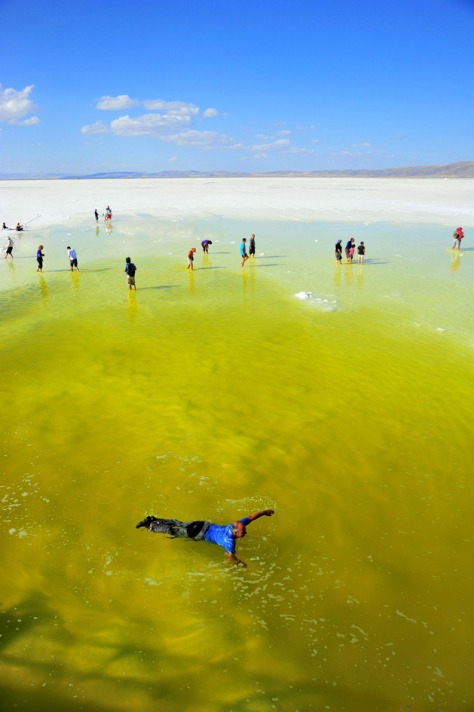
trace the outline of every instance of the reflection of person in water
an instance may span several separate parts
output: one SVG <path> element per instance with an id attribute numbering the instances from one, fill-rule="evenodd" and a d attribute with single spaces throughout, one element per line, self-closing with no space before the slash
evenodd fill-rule
<path id="1" fill-rule="evenodd" d="M 136 528 L 146 527 L 151 532 L 168 534 L 172 538 L 185 538 L 197 541 L 202 540 L 216 544 L 224 548 L 229 561 L 245 567 L 245 563 L 238 559 L 235 554 L 236 540 L 246 535 L 246 526 L 253 521 L 263 516 L 273 516 L 274 510 L 266 509 L 227 525 L 218 525 L 205 521 L 182 522 L 174 519 L 161 519 L 150 515 L 136 525 Z"/>

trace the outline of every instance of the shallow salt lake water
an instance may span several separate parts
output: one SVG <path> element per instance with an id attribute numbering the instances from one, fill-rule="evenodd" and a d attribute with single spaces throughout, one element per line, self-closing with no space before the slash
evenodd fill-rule
<path id="1" fill-rule="evenodd" d="M 111 235 L 87 225 L 27 232 L 15 239 L 14 264 L 0 263 L 3 397 L 0 686 L 6 710 L 256 711 L 321 710 L 357 712 L 428 711 L 467 712 L 473 710 L 472 458 L 474 247 L 452 254 L 450 232 L 439 226 L 309 224 L 305 223 L 158 222 L 143 216 L 137 221 L 115 220 Z M 231 567 L 219 547 L 153 535 L 134 526 L 145 514 L 225 523 L 270 506 L 276 513 L 251 524 L 237 551 L 249 569 Z M 335 265 L 334 241 L 352 236 L 367 243 L 365 265 Z M 239 242 L 256 231 L 257 258 L 240 269 Z M 122 270 L 127 254 L 138 265 L 136 293 L 128 291 Z M 69 273 L 65 247 L 70 244 L 77 249 L 81 273 Z M 45 272 L 36 274 L 35 250 L 44 244 Z M 196 245 L 195 272 L 186 271 L 186 252 Z M 198 246 L 205 235 L 214 241 L 206 258 Z"/>

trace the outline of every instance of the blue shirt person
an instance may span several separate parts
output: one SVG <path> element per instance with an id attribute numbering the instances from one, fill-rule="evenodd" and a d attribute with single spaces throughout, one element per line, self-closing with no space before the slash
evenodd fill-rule
<path id="1" fill-rule="evenodd" d="M 164 519 L 149 515 L 135 526 L 137 528 L 146 527 L 150 532 L 167 534 L 172 538 L 187 538 L 196 541 L 203 540 L 215 544 L 224 548 L 228 561 L 246 567 L 245 563 L 238 559 L 235 553 L 236 547 L 236 539 L 243 538 L 246 534 L 246 528 L 249 523 L 263 516 L 273 516 L 274 510 L 266 509 L 227 525 L 219 525 L 204 521 L 183 522 L 173 519 Z"/>
<path id="2" fill-rule="evenodd" d="M 243 238 L 240 247 L 240 254 L 242 259 L 241 262 L 241 266 L 243 267 L 245 263 L 245 262 L 248 258 L 248 255 L 246 249 L 246 238 Z"/>

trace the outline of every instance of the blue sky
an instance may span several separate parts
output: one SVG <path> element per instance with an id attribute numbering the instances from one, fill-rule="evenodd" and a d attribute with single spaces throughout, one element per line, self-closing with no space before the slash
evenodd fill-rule
<path id="1" fill-rule="evenodd" d="M 368 0 L 141 0 L 135 2 L 102 0 L 0 0 L 0 20 L 4 41 L 0 71 L 0 173 L 88 173 L 110 171 L 220 170 L 249 172 L 373 168 L 439 164 L 474 159 L 474 0 L 399 0 L 390 4 Z"/>

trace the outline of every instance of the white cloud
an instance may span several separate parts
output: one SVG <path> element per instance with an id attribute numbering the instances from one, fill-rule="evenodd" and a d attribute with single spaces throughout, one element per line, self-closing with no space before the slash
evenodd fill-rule
<path id="1" fill-rule="evenodd" d="M 175 102 L 167 102 L 159 99 L 157 100 L 146 100 L 140 103 L 149 111 L 164 111 L 167 115 L 184 116 L 193 116 L 199 114 L 199 109 L 195 104 L 177 101 Z"/>
<path id="2" fill-rule="evenodd" d="M 139 117 L 133 118 L 127 115 L 119 118 L 111 122 L 110 127 L 111 132 L 117 135 L 124 136 L 135 136 L 156 135 L 160 136 L 168 131 L 187 126 L 191 124 L 191 119 L 188 115 L 170 114 L 145 114 Z"/>
<path id="3" fill-rule="evenodd" d="M 196 118 L 211 118 L 224 115 L 214 108 L 210 107 L 201 112 L 198 106 L 191 102 L 175 101 L 167 101 L 160 99 L 137 100 L 125 94 L 114 97 L 103 95 L 95 107 L 101 111 L 120 110 L 137 107 L 144 107 L 148 113 L 137 115 L 126 114 L 115 119 L 107 125 L 100 121 L 81 127 L 81 133 L 87 135 L 108 133 L 121 136 L 156 136 L 169 142 L 184 146 L 199 146 L 203 148 L 220 148 L 224 146 L 233 147 L 237 145 L 234 140 L 222 134 L 194 130 L 186 131 L 192 127 Z"/>
<path id="4" fill-rule="evenodd" d="M 205 109 L 203 113 L 204 118 L 213 118 L 222 115 L 217 109 L 209 107 L 210 108 Z"/>
<path id="5" fill-rule="evenodd" d="M 110 132 L 105 124 L 101 121 L 97 121 L 90 125 L 86 125 L 81 128 L 81 133 L 86 135 L 103 134 Z"/>
<path id="6" fill-rule="evenodd" d="M 278 152 L 282 153 L 299 154 L 310 154 L 314 153 L 314 149 L 301 148 L 293 146 L 290 139 L 279 139 L 270 143 L 253 145 L 254 146 L 249 147 L 252 151 L 256 152 L 254 157 L 261 158 L 267 157 L 267 153 L 274 153 Z"/>
<path id="7" fill-rule="evenodd" d="M 292 131 L 287 129 L 283 130 L 282 130 L 276 133 L 277 136 L 288 136 L 292 134 Z"/>
<path id="8" fill-rule="evenodd" d="M 120 95 L 116 97 L 108 96 L 103 96 L 99 101 L 96 106 L 97 109 L 102 110 L 122 110 L 131 108 L 134 106 L 140 105 L 139 104 L 138 100 L 133 99 L 127 95 Z"/>
<path id="9" fill-rule="evenodd" d="M 5 88 L 4 90 L 0 84 L 0 120 L 9 124 L 16 125 L 25 125 L 25 126 L 37 124 L 39 121 L 38 117 L 31 117 L 28 119 L 22 119 L 28 114 L 37 110 L 37 107 L 29 97 L 35 85 L 26 86 L 23 90 L 18 91 L 12 88 Z"/>
<path id="10" fill-rule="evenodd" d="M 235 140 L 225 134 L 221 134 L 216 132 L 206 131 L 189 130 L 176 134 L 166 135 L 161 137 L 163 141 L 174 143 L 179 146 L 188 146 L 197 147 L 202 149 L 237 148 L 241 149 L 242 145 L 235 142 Z"/>
<path id="11" fill-rule="evenodd" d="M 291 141 L 288 139 L 279 139 L 271 143 L 254 145 L 251 147 L 253 151 L 259 152 L 276 151 L 288 150 L 291 146 Z"/>
<path id="12" fill-rule="evenodd" d="M 38 124 L 40 121 L 38 117 L 37 116 L 33 116 L 29 118 L 24 120 L 15 122 L 17 125 L 26 126 L 30 126 Z"/>

